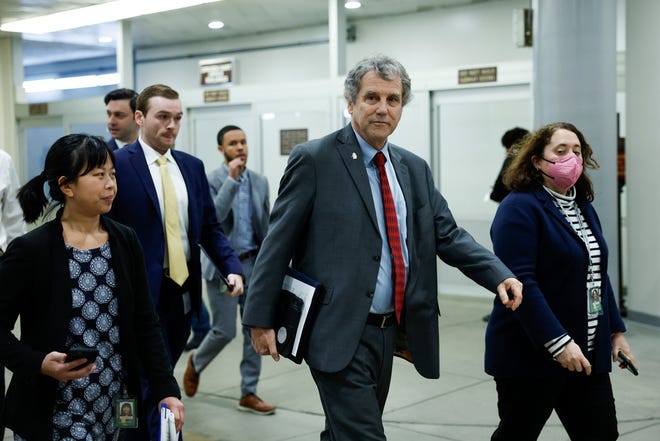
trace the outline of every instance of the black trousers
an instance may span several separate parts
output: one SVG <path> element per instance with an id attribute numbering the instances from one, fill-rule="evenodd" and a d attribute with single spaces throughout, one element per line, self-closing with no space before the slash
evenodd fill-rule
<path id="1" fill-rule="evenodd" d="M 386 441 L 382 420 L 382 415 L 389 389 L 392 371 L 395 327 L 380 328 L 376 326 L 366 325 L 360 340 L 357 351 L 348 366 L 341 371 L 332 373 L 323 372 L 309 368 L 317 386 L 326 418 L 325 429 L 319 438 L 323 441 Z"/>
<path id="2" fill-rule="evenodd" d="M 4 404 L 5 392 L 5 377 L 4 379 L 5 370 L 3 365 L 0 365 L 0 409 L 2 408 Z M 0 439 L 4 439 L 4 426 L 0 425 Z"/>
<path id="3" fill-rule="evenodd" d="M 498 411 L 500 419 L 499 425 L 491 437 L 491 441 L 533 441 L 537 439 L 551 413 L 554 409 L 572 441 L 609 441 L 618 439 L 616 413 L 609 374 L 594 374 L 587 376 L 582 372 L 559 378 L 526 379 L 514 378 L 508 379 L 495 378 L 498 395 Z"/>

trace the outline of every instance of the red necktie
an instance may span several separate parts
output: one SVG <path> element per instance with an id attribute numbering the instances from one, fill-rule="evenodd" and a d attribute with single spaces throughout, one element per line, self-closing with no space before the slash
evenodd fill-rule
<path id="1" fill-rule="evenodd" d="M 381 151 L 374 156 L 373 161 L 377 167 L 380 179 L 380 185 L 386 224 L 388 242 L 392 257 L 392 268 L 394 295 L 394 304 L 397 321 L 399 324 L 404 301 L 405 281 L 405 264 L 404 262 L 397 216 L 394 202 L 386 172 L 384 165 L 387 159 Z"/>

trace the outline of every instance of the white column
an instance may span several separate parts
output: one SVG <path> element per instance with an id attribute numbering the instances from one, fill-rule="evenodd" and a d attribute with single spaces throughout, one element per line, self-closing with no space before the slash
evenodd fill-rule
<path id="1" fill-rule="evenodd" d="M 599 170 L 589 170 L 596 194 L 594 204 L 600 218 L 609 250 L 608 272 L 617 297 L 619 293 L 619 267 L 618 218 L 616 103 L 616 0 L 536 0 L 534 11 L 533 49 L 534 71 L 534 120 L 536 129 L 551 122 L 565 121 L 572 123 L 582 132 L 594 151 L 594 159 L 601 165 Z"/>
<path id="2" fill-rule="evenodd" d="M 20 166 L 20 159 L 18 156 L 18 145 L 16 127 L 14 85 L 14 62 L 2 62 L 0 65 L 0 147 L 6 151 L 12 156 L 17 171 Z M 12 37 L 2 37 L 0 40 L 0 60 L 13 60 L 13 41 Z"/>
<path id="3" fill-rule="evenodd" d="M 129 20 L 124 20 L 120 22 L 120 30 L 116 48 L 117 68 L 120 78 L 120 82 L 119 86 L 133 89 L 135 88 L 133 46 L 131 31 L 131 24 Z"/>
<path id="4" fill-rule="evenodd" d="M 657 19 L 660 15 L 660 3 L 656 0 L 627 0 L 626 5 L 626 169 L 628 256 L 629 275 L 628 280 L 628 304 L 629 317 L 660 326 L 660 208 L 658 192 L 660 186 L 658 182 L 660 139 L 658 132 L 660 125 L 660 85 L 657 78 L 660 67 L 660 54 L 657 49 L 660 35 Z"/>
<path id="5" fill-rule="evenodd" d="M 329 21 L 329 54 L 330 78 L 334 78 L 338 76 L 342 76 L 346 74 L 346 20 L 343 0 L 329 0 L 328 14 Z"/>

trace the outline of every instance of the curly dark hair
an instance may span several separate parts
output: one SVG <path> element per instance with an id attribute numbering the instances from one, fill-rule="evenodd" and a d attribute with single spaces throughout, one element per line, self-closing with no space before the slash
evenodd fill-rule
<path id="1" fill-rule="evenodd" d="M 573 132 L 577 136 L 581 146 L 581 154 L 583 161 L 584 171 L 575 184 L 576 198 L 582 200 L 593 201 L 594 197 L 593 185 L 586 171 L 587 168 L 596 169 L 600 167 L 592 157 L 593 151 L 583 135 L 573 124 L 565 122 L 557 122 L 542 127 L 538 130 L 528 134 L 519 142 L 511 148 L 512 161 L 503 176 L 503 182 L 508 188 L 520 191 L 527 191 L 543 184 L 543 175 L 533 166 L 532 157 L 542 158 L 545 148 L 549 143 L 555 131 L 563 129 Z"/>

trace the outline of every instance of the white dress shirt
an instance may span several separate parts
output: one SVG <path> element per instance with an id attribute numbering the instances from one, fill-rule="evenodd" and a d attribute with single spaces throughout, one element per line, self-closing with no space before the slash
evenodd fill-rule
<path id="1" fill-rule="evenodd" d="M 186 260 L 190 260 L 190 247 L 187 233 L 189 225 L 188 214 L 188 197 L 187 188 L 181 172 L 177 164 L 172 155 L 170 150 L 167 150 L 165 154 L 161 155 L 151 147 L 140 137 L 139 141 L 144 153 L 145 158 L 155 187 L 163 223 L 163 230 L 165 229 L 164 222 L 164 206 L 162 182 L 160 167 L 156 161 L 161 156 L 167 158 L 167 169 L 174 185 L 178 203 L 178 211 L 182 242 Z M 165 266 L 167 267 L 168 258 L 167 253 L 167 247 L 165 247 Z M 124 191 L 130 191 L 129 188 Z"/>
<path id="2" fill-rule="evenodd" d="M 4 151 L 0 149 L 0 248 L 3 252 L 10 241 L 26 232 L 26 226 L 23 220 L 23 212 L 17 198 L 17 192 L 19 188 L 19 183 L 17 175 L 14 169 L 11 156 Z"/>

